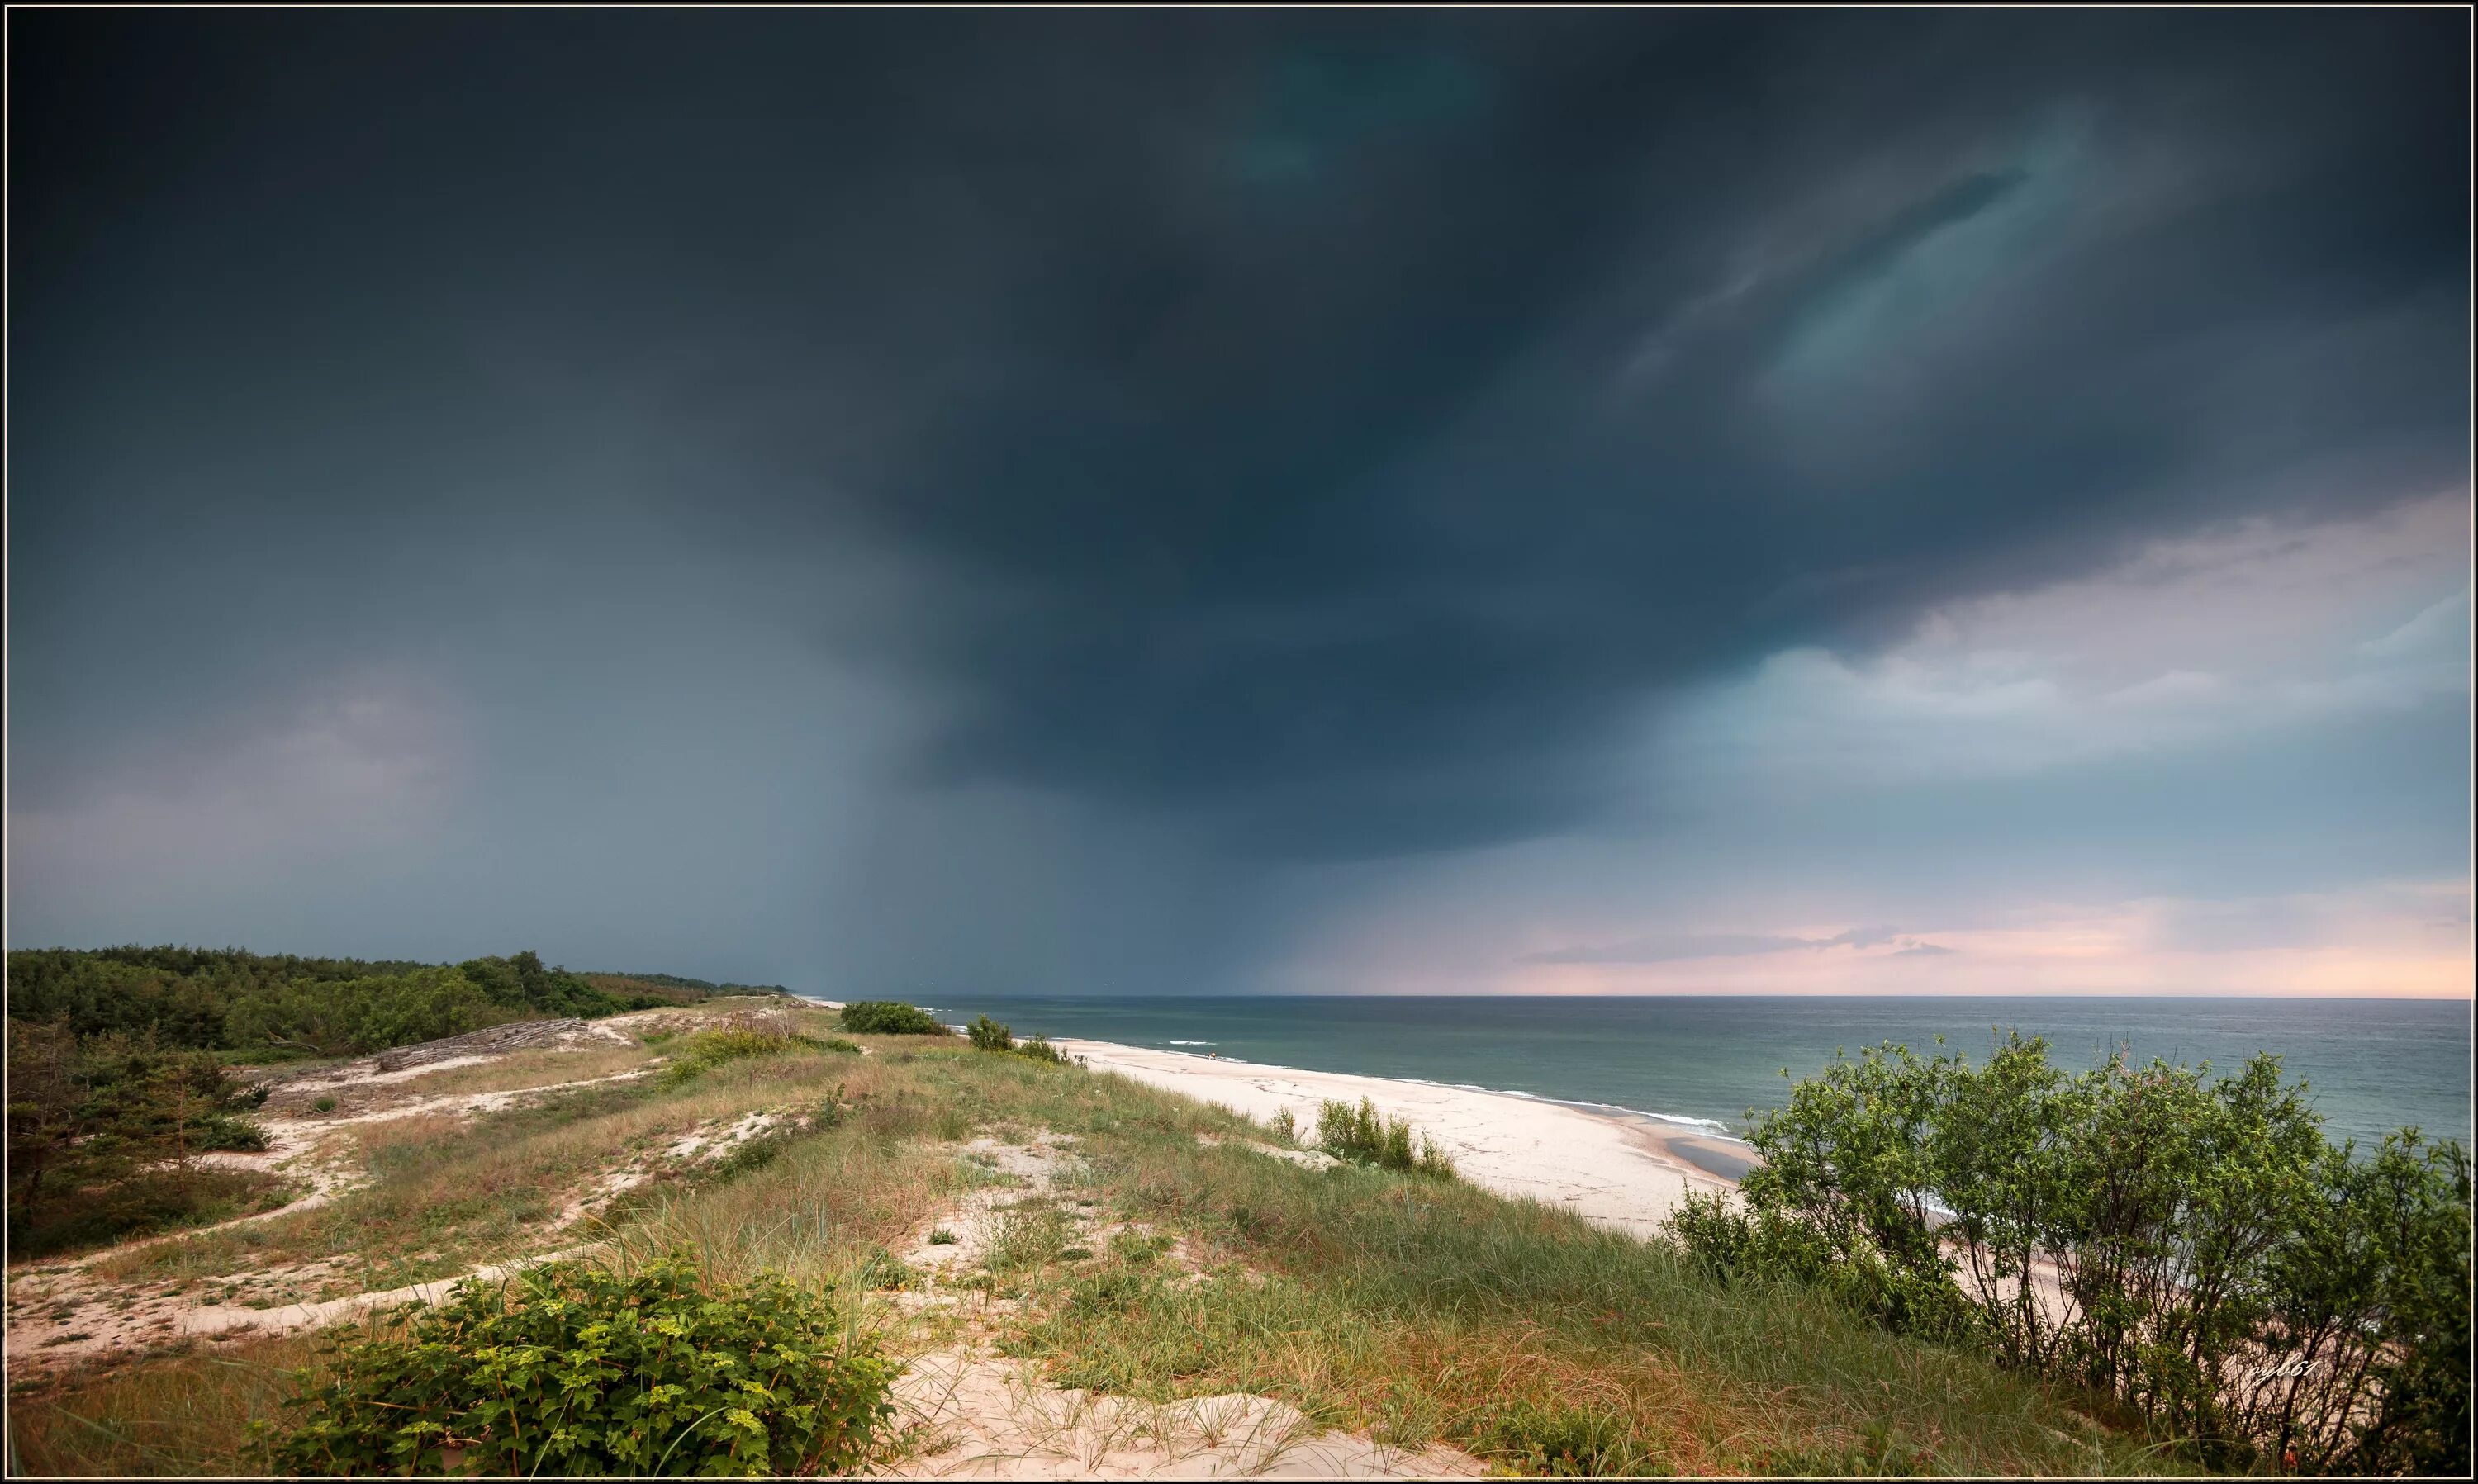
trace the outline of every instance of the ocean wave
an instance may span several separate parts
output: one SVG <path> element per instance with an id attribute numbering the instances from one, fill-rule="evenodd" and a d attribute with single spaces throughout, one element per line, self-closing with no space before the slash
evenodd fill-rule
<path id="1" fill-rule="evenodd" d="M 1207 1041 L 1180 1040 L 1169 1040 L 1166 1044 L 1170 1045 L 1180 1046 L 1199 1045 L 1209 1046 L 1218 1044 L 1218 1043 Z"/>

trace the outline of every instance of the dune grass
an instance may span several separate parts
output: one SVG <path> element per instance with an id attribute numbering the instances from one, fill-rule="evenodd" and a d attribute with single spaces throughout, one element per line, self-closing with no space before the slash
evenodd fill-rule
<path id="1" fill-rule="evenodd" d="M 983 1171 L 958 1157 L 955 1142 L 979 1134 L 1021 1142 L 1049 1129 L 1079 1158 L 1066 1186 L 1005 1212 L 990 1265 L 995 1286 L 1020 1300 L 999 1321 L 1002 1347 L 1040 1363 L 1051 1382 L 1154 1401 L 1237 1390 L 1280 1397 L 1317 1421 L 1407 1447 L 1444 1441 L 1515 1472 L 2122 1472 L 2168 1467 L 2134 1431 L 2100 1424 L 2072 1398 L 1993 1369 L 1982 1357 L 1891 1335 L 1804 1289 L 1720 1288 L 1672 1249 L 1601 1230 L 1561 1210 L 1502 1199 L 1454 1180 L 1359 1167 L 1312 1171 L 1247 1150 L 1268 1133 L 1234 1114 L 1084 1069 L 896 1038 L 866 1038 L 869 1057 L 809 1049 L 721 1064 L 683 1085 L 613 1083 L 472 1122 L 373 1124 L 364 1136 L 373 1185 L 253 1245 L 237 1240 L 207 1263 L 363 1252 L 377 1288 L 388 1253 L 474 1257 L 599 1238 L 618 1255 L 691 1246 L 725 1280 L 774 1268 L 805 1285 L 882 1287 L 900 1278 L 887 1249 L 935 1225 Z M 12 1443 L 29 1471 L 233 1472 L 241 1416 L 267 1400 L 267 1368 L 306 1363 L 308 1342 L 291 1337 L 145 1361 L 101 1381 L 12 1401 Z M 754 1168 L 654 1183 L 553 1243 L 540 1228 L 566 1191 L 683 1131 L 760 1108 L 832 1108 Z M 1074 1212 L 1143 1225 L 1106 1243 L 1076 1238 Z M 880 1305 L 877 1322 L 914 1329 L 913 1349 L 951 1330 Z M 128 1256 L 137 1269 L 171 1272 L 170 1245 Z M 1175 1239 L 1202 1270 L 1191 1274 L 1165 1255 Z"/>
<path id="2" fill-rule="evenodd" d="M 477 1065 L 458 1067 L 405 1080 L 403 1088 L 425 1096 L 526 1090 L 616 1075 L 641 1068 L 662 1053 L 654 1047 L 614 1045 L 607 1047 L 548 1049 L 518 1052 Z"/>
<path id="3" fill-rule="evenodd" d="M 249 1420 L 275 1414 L 287 1390 L 289 1370 L 316 1361 L 317 1346 L 313 1335 L 257 1338 L 217 1347 L 216 1353 L 171 1353 L 66 1394 L 10 1400 L 8 1467 L 10 1474 L 131 1476 L 256 1472 L 247 1454 Z"/>

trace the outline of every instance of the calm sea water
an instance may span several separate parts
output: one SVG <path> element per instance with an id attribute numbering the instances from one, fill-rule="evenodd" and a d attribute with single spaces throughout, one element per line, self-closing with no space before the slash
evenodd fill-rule
<path id="1" fill-rule="evenodd" d="M 987 1012 L 1023 1035 L 1073 1036 L 1321 1070 L 1424 1079 L 1699 1120 L 1741 1133 L 1750 1110 L 1780 1105 L 1787 1085 L 1779 1074 L 1812 1075 L 1840 1045 L 1855 1050 L 1889 1040 L 1923 1048 L 1940 1032 L 1951 1048 L 1983 1060 L 1995 1028 L 2047 1036 L 2058 1061 L 2080 1069 L 2125 1044 L 2137 1059 L 2206 1060 L 2228 1071 L 2258 1050 L 2279 1054 L 2290 1078 L 2304 1077 L 2332 1136 L 2367 1143 L 2407 1124 L 2435 1137 L 2472 1138 L 2470 1001 L 2181 998 L 1902 998 L 1675 997 L 1600 998 L 1055 998 L 959 997 L 932 1008 L 950 1022 Z"/>

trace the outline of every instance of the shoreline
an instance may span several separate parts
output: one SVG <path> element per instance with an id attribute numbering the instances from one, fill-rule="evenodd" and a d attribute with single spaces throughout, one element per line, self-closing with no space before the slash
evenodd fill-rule
<path id="1" fill-rule="evenodd" d="M 1563 1206 L 1596 1223 L 1641 1237 L 1654 1236 L 1688 1192 L 1720 1193 L 1736 1189 L 1730 1170 L 1748 1167 L 1742 1147 L 1695 1128 L 1641 1114 L 1599 1111 L 1538 1097 L 1404 1079 L 1310 1070 L 1077 1038 L 1057 1038 L 1053 1044 L 1096 1071 L 1111 1071 L 1263 1120 L 1288 1110 L 1302 1130 L 1314 1130 L 1321 1101 L 1369 1099 L 1386 1116 L 1408 1120 L 1437 1141 L 1469 1182 L 1501 1195 Z"/>

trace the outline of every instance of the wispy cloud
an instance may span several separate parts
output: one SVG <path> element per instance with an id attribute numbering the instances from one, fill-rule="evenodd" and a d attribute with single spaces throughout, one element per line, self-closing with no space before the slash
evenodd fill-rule
<path id="1" fill-rule="evenodd" d="M 1702 959 L 1744 957 L 1805 950 L 1817 951 L 1834 948 L 1865 949 L 1898 943 L 1902 952 L 1944 953 L 1954 951 L 1903 937 L 1897 928 L 1862 926 L 1831 936 L 1809 937 L 1776 934 L 1675 934 L 1649 936 L 1603 945 L 1581 945 L 1524 955 L 1516 961 L 1523 964 L 1648 964 Z"/>
<path id="2" fill-rule="evenodd" d="M 2467 878 L 2386 881 L 2324 892 L 2225 898 L 2168 896 L 2086 901 L 2056 899 L 1991 909 L 1936 930 L 1934 942 L 1898 936 L 1887 952 L 1820 952 L 1848 934 L 1764 935 L 1779 950 L 1707 955 L 1633 953 L 1641 942 L 1530 955 L 1490 988 L 1530 992 L 1631 994 L 1696 993 L 1957 994 L 2128 994 L 2466 996 L 2471 969 Z M 1665 941 L 1688 947 L 1696 939 Z"/>

